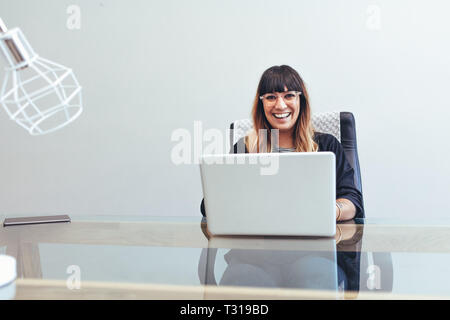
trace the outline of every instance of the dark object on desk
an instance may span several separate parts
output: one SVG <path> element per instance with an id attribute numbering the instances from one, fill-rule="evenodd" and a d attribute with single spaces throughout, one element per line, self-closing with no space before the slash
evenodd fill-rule
<path id="1" fill-rule="evenodd" d="M 66 215 L 56 215 L 54 216 L 40 216 L 32 217 L 10 218 L 6 218 L 4 221 L 3 225 L 4 227 L 9 226 L 21 225 L 36 224 L 55 223 L 64 222 L 71 222 L 70 216 Z"/>

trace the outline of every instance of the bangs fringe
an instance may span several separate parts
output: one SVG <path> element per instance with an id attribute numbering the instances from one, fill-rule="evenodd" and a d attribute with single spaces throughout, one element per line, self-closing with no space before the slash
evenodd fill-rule
<path id="1" fill-rule="evenodd" d="M 278 92 L 284 92 L 286 87 L 288 91 L 302 91 L 302 84 L 286 66 L 282 66 L 268 69 L 262 76 L 260 86 L 260 96 L 267 93 Z"/>

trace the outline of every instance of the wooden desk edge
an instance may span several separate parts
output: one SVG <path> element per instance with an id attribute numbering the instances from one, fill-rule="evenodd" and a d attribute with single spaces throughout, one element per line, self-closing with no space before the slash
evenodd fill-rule
<path id="1" fill-rule="evenodd" d="M 424 300 L 431 299 L 435 300 L 442 299 L 449 300 L 450 296 L 407 295 L 388 293 L 372 293 L 368 292 L 342 293 L 331 291 L 307 290 L 258 288 L 225 286 L 227 287 L 208 286 L 149 284 L 82 281 L 79 289 L 69 289 L 65 281 L 61 280 L 20 279 L 16 281 L 16 299 L 22 299 L 31 300 L 35 299 L 58 300 L 84 299 L 91 300 L 118 299 L 123 300 L 134 299 L 157 300 L 200 300 L 205 299 L 228 300 L 312 300 L 316 299 L 323 300 L 339 300 L 350 299 L 373 300 Z"/>

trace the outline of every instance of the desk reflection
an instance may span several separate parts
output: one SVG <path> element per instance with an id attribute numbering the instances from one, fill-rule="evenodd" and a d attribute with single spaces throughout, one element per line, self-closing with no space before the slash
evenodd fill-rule
<path id="1" fill-rule="evenodd" d="M 337 291 L 359 291 L 360 275 L 361 240 L 363 233 L 363 226 L 349 223 L 337 225 L 336 238 L 313 238 L 285 237 L 281 238 L 269 237 L 212 237 L 207 235 L 209 240 L 208 249 L 203 249 L 199 263 L 199 277 L 201 283 L 209 285 L 257 287 L 262 288 L 276 288 Z M 222 256 L 226 263 L 226 269 L 220 274 L 216 274 L 215 268 L 219 249 L 227 252 Z"/>

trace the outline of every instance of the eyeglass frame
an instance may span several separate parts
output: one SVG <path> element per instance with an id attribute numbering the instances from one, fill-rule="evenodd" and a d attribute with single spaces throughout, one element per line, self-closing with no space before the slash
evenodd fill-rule
<path id="1" fill-rule="evenodd" d="M 300 91 L 285 91 L 287 92 L 278 93 L 280 92 L 271 93 L 267 93 L 259 97 L 262 102 L 265 97 L 265 96 L 269 95 L 273 95 L 277 96 L 277 100 L 274 102 L 278 101 L 278 98 L 281 97 L 285 103 L 289 103 L 285 101 L 284 96 L 290 93 L 292 94 L 293 93 L 295 94 L 296 98 L 300 96 L 303 93 Z M 280 95 L 283 94 L 283 96 Z"/>

